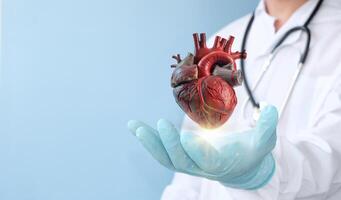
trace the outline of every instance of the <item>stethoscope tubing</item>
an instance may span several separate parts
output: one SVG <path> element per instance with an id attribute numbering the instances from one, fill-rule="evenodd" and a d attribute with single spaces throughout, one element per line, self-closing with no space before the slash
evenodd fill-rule
<path id="1" fill-rule="evenodd" d="M 279 118 L 281 118 L 283 112 L 286 107 L 295 87 L 296 84 L 300 74 L 304 66 L 304 62 L 307 56 L 306 50 L 305 49 L 301 55 L 292 79 L 290 83 L 288 91 L 286 94 L 282 104 L 279 109 Z M 256 79 L 255 83 L 252 89 L 251 90 L 253 93 L 257 89 L 263 79 L 263 78 L 271 65 L 272 62 L 280 50 L 291 45 L 287 44 L 289 45 L 280 45 L 277 47 L 273 49 L 261 69 L 261 72 Z M 245 119 L 247 115 L 246 112 L 247 108 L 246 110 L 247 105 L 250 100 L 250 96 L 248 96 L 246 100 L 244 102 L 242 106 L 242 112 Z M 309 29 L 307 29 L 307 41 L 305 47 L 305 48 L 310 45 L 310 38 L 311 38 Z M 256 107 L 257 110 L 261 107 Z M 297 29 L 292 29 L 295 30 L 299 30 Z"/>
<path id="2" fill-rule="evenodd" d="M 271 64 L 273 60 L 281 49 L 292 46 L 288 44 L 286 45 L 281 45 L 280 47 L 276 48 L 276 50 L 269 55 L 262 67 L 260 73 L 257 77 L 255 83 L 252 88 L 252 91 L 256 91 L 266 73 L 271 65 Z M 279 119 L 282 115 L 282 114 L 293 91 L 299 76 L 303 68 L 303 63 L 299 62 L 296 69 L 291 82 L 290 83 L 289 89 L 285 96 L 285 98 L 279 110 Z M 247 118 L 246 108 L 248 104 L 248 103 L 252 102 L 250 100 L 250 96 L 248 96 L 242 104 L 242 113 L 244 118 Z"/>
<path id="3" fill-rule="evenodd" d="M 311 32 L 308 26 L 320 8 L 324 0 L 319 0 L 317 4 L 309 17 L 303 26 L 297 26 L 287 31 L 279 40 L 274 46 L 268 58 L 264 64 L 262 68 L 262 72 L 260 74 L 257 78 L 255 84 L 251 90 L 245 70 L 245 64 L 243 59 L 240 60 L 240 66 L 244 79 L 244 84 L 248 97 L 242 106 L 242 112 L 245 118 L 245 113 L 246 107 L 249 101 L 250 101 L 255 109 L 259 111 L 260 107 L 260 103 L 256 101 L 255 97 L 254 97 L 253 93 L 257 88 L 267 71 L 270 66 L 272 61 L 276 55 L 280 47 L 284 47 L 282 44 L 290 35 L 296 32 L 301 31 L 306 34 L 306 42 L 303 53 L 301 54 L 300 59 L 292 79 L 290 83 L 289 89 L 286 95 L 282 105 L 279 110 L 279 117 L 281 117 L 284 110 L 287 105 L 290 98 L 292 94 L 300 74 L 302 70 L 307 58 L 309 53 L 309 49 L 311 41 Z M 255 12 L 253 12 L 250 18 L 246 28 L 242 42 L 241 48 L 241 52 L 245 51 L 247 40 L 255 18 Z"/>

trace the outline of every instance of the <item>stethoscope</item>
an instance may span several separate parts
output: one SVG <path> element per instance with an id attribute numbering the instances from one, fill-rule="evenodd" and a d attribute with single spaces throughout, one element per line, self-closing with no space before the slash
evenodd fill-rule
<path id="1" fill-rule="evenodd" d="M 287 31 L 279 40 L 274 46 L 271 51 L 269 55 L 261 69 L 261 71 L 254 84 L 252 88 L 250 87 L 245 71 L 245 66 L 243 58 L 240 61 L 241 70 L 244 78 L 244 84 L 248 97 L 242 104 L 242 114 L 244 118 L 247 118 L 246 108 L 249 102 L 251 103 L 254 109 L 253 117 L 253 122 L 257 121 L 261 110 L 267 103 L 261 102 L 257 102 L 253 94 L 255 90 L 256 90 L 277 54 L 277 53 L 285 46 L 281 44 L 292 34 L 298 31 L 303 31 L 306 35 L 306 41 L 303 53 L 301 55 L 295 71 L 286 94 L 283 102 L 279 110 L 279 118 L 281 117 L 284 110 L 288 103 L 294 89 L 297 81 L 305 63 L 309 52 L 310 43 L 311 39 L 311 32 L 308 26 L 320 8 L 322 4 L 323 0 L 319 0 L 317 4 L 309 17 L 306 21 L 303 26 L 297 26 Z M 253 24 L 255 17 L 255 13 L 254 11 L 250 18 L 245 31 L 244 36 L 242 41 L 241 52 L 245 51 L 245 48 L 249 34 Z"/>

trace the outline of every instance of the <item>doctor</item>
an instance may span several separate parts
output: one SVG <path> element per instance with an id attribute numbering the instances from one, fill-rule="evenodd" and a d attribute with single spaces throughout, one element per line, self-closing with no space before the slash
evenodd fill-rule
<path id="1" fill-rule="evenodd" d="M 155 130 L 142 122 L 133 120 L 128 123 L 128 128 L 132 131 L 154 158 L 167 168 L 177 172 L 171 184 L 165 188 L 162 200 L 265 200 L 286 199 L 323 200 L 341 200 L 341 26 L 341 0 L 325 0 L 308 26 L 311 33 L 311 41 L 308 56 L 293 88 L 290 98 L 286 99 L 287 91 L 290 91 L 291 83 L 307 41 L 307 34 L 301 31 L 294 32 L 278 47 L 269 67 L 256 88 L 252 92 L 255 100 L 267 102 L 268 106 L 261 106 L 260 116 L 256 124 L 252 124 L 253 108 L 249 96 L 244 87 L 235 88 L 239 103 L 229 121 L 222 127 L 207 133 L 186 116 L 180 132 L 171 123 L 160 119 Z M 245 71 L 250 88 L 253 89 L 265 63 L 269 61 L 268 57 L 274 47 L 287 31 L 294 27 L 304 25 L 318 4 L 318 0 L 261 0 L 254 13 L 254 19 L 250 27 L 245 45 L 248 57 L 245 63 Z M 215 35 L 226 37 L 232 35 L 236 36 L 236 46 L 240 49 L 246 28 L 250 22 L 251 14 L 228 25 Z M 281 110 L 284 102 L 286 107 Z M 243 102 L 248 102 L 243 106 Z"/>

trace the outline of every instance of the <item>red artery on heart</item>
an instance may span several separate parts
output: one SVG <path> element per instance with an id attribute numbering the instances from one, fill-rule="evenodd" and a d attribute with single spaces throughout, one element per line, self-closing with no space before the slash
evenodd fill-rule
<path id="1" fill-rule="evenodd" d="M 217 128 L 224 124 L 230 117 L 237 103 L 237 99 L 233 87 L 241 84 L 242 80 L 241 73 L 238 69 L 237 71 L 235 59 L 246 59 L 246 52 L 232 52 L 231 49 L 234 39 L 231 35 L 228 40 L 222 37 L 216 36 L 213 46 L 209 49 L 206 45 L 206 35 L 203 33 L 200 34 L 200 40 L 197 33 L 193 34 L 195 49 L 194 55 L 190 53 L 186 58 L 181 59 L 179 54 L 172 57 L 177 60 L 177 64 L 171 66 L 175 68 L 172 75 L 171 84 L 173 88 L 173 93 L 176 101 L 183 111 L 194 121 L 204 128 Z"/>

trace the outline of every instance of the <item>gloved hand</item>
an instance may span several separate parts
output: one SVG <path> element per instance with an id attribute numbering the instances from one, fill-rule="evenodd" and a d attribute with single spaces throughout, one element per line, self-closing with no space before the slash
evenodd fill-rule
<path id="1" fill-rule="evenodd" d="M 217 181 L 229 187 L 244 189 L 256 189 L 261 187 L 267 183 L 271 178 L 275 169 L 275 162 L 271 152 L 276 143 L 276 129 L 278 118 L 277 109 L 272 106 L 267 106 L 262 111 L 256 127 L 247 131 L 234 133 L 227 133 L 221 136 L 210 138 L 207 136 L 204 138 L 194 133 L 183 132 L 179 133 L 171 123 L 163 119 L 159 120 L 157 126 L 157 130 L 154 129 L 142 122 L 133 120 L 128 122 L 128 127 L 136 136 L 153 157 L 166 167 L 172 170 Z"/>

